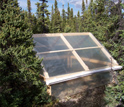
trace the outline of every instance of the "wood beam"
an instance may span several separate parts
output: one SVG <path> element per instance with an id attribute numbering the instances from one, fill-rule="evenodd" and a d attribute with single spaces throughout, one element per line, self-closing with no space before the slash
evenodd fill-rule
<path id="1" fill-rule="evenodd" d="M 88 66 L 84 63 L 80 57 L 70 44 L 62 34 L 60 35 L 63 41 L 64 41 L 68 48 L 74 50 L 72 52 L 73 54 L 77 59 L 82 66 L 86 71 L 89 70 Z"/>

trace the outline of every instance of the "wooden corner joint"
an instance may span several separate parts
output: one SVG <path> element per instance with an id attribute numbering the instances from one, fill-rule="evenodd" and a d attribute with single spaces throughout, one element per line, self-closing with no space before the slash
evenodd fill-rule
<path id="1" fill-rule="evenodd" d="M 47 92 L 50 96 L 51 94 L 51 86 L 49 84 L 47 87 Z"/>
<path id="2" fill-rule="evenodd" d="M 41 80 L 46 81 L 46 78 L 42 75 L 41 74 L 39 75 Z"/>
<path id="3" fill-rule="evenodd" d="M 50 96 L 51 94 L 51 86 L 49 85 L 47 85 L 47 92 Z M 41 74 L 39 75 L 41 80 L 46 81 L 46 78 L 42 75 Z"/>

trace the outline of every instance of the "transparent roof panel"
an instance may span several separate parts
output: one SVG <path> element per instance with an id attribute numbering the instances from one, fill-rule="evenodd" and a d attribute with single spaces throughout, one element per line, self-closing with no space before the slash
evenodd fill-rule
<path id="1" fill-rule="evenodd" d="M 84 71 L 83 67 L 82 67 L 75 57 L 72 53 L 71 51 L 66 51 L 68 52 L 61 52 L 53 53 L 43 54 L 39 56 L 44 58 L 43 61 L 43 65 L 45 65 L 45 68 L 48 73 L 50 77 L 55 76 L 66 74 L 72 73 L 75 72 Z"/>
<path id="2" fill-rule="evenodd" d="M 74 48 L 79 48 L 92 47 L 97 46 L 95 42 L 91 39 L 89 35 L 81 35 L 75 36 L 77 35 L 71 36 L 66 36 L 65 34 L 65 37 L 72 46 Z"/>
<path id="3" fill-rule="evenodd" d="M 94 49 L 90 49 L 82 50 L 78 50 L 76 51 L 81 58 L 84 62 L 89 68 L 90 69 L 97 69 L 98 68 L 107 66 L 111 64 L 111 62 L 103 52 L 100 48 L 96 48 Z"/>
<path id="4" fill-rule="evenodd" d="M 38 54 L 39 58 L 43 58 L 43 62 L 44 67 L 48 73 L 49 77 L 53 77 L 58 76 L 57 78 L 59 78 L 63 75 L 64 76 L 66 75 L 64 74 L 75 75 L 70 73 L 74 73 L 77 74 L 77 72 L 82 72 L 84 73 L 87 72 L 88 70 L 92 72 L 93 71 L 97 69 L 110 68 L 111 66 L 111 62 L 109 58 L 113 58 L 111 56 L 105 49 L 91 33 L 83 32 L 85 33 L 65 33 L 61 34 L 57 33 L 49 34 L 35 34 L 33 35 L 34 39 L 34 43 L 36 44 L 34 50 L 37 51 L 37 56 Z M 118 65 L 114 59 L 112 61 L 113 66 L 114 66 Z M 81 48 L 86 48 L 84 49 L 80 49 Z M 77 49 L 78 47 L 79 49 Z"/>
<path id="5" fill-rule="evenodd" d="M 64 42 L 63 41 L 59 36 L 55 36 L 57 37 L 36 37 L 34 38 L 34 42 L 36 45 L 35 46 L 35 50 L 37 50 L 39 52 L 53 51 L 57 50 L 61 50 L 68 49 Z"/>

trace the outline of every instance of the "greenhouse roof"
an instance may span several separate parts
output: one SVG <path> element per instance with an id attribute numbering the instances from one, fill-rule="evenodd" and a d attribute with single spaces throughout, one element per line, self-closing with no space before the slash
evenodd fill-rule
<path id="1" fill-rule="evenodd" d="M 94 73 L 104 71 L 108 71 L 112 69 L 115 70 L 121 69 L 122 67 L 118 65 L 118 63 L 113 58 L 107 51 L 103 45 L 90 33 L 55 33 L 51 34 L 35 34 L 33 35 L 34 39 L 34 43 L 36 44 L 34 49 L 37 53 L 37 56 L 39 56 L 39 58 L 43 58 L 42 66 L 43 64 L 44 66 L 44 75 L 46 80 L 46 84 L 49 85 L 77 78 L 90 75 Z"/>

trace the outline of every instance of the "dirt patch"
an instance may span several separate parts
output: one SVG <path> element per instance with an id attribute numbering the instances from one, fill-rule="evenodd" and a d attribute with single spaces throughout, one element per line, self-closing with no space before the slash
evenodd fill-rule
<path id="1" fill-rule="evenodd" d="M 99 86 L 101 87 L 97 87 L 93 89 L 90 89 L 82 93 L 79 93 L 75 95 L 69 97 L 65 99 L 62 99 L 60 102 L 53 106 L 56 107 L 105 107 L 104 104 L 104 96 L 105 86 Z"/>

